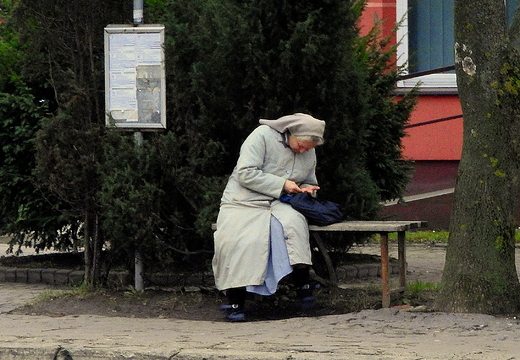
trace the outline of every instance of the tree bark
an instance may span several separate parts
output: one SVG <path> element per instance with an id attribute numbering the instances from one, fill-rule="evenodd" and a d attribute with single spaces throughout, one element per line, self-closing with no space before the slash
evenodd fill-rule
<path id="1" fill-rule="evenodd" d="M 90 230 L 91 226 L 90 222 L 90 215 L 88 212 L 85 215 L 84 230 L 84 283 L 89 287 L 92 283 L 92 279 L 91 275 L 92 271 L 92 252 L 91 241 Z"/>
<path id="2" fill-rule="evenodd" d="M 85 239 L 84 252 L 84 257 L 85 269 L 84 282 L 87 287 L 94 287 L 99 286 L 102 282 L 102 251 L 103 243 L 101 239 L 99 218 L 98 214 L 89 211 L 85 217 L 85 222 L 84 226 L 85 228 L 84 235 Z"/>
<path id="3" fill-rule="evenodd" d="M 518 120 L 512 92 L 508 90 L 511 72 L 506 70 L 510 67 L 510 46 L 506 25 L 504 1 L 480 0 L 475 1 L 457 0 L 455 4 L 455 58 L 458 89 L 464 116 L 464 131 L 463 150 L 457 180 L 451 217 L 449 238 L 441 288 L 436 304 L 437 310 L 452 312 L 470 312 L 494 314 L 512 313 L 520 310 L 520 290 L 515 263 L 515 234 L 519 192 L 518 179 L 519 175 Z"/>

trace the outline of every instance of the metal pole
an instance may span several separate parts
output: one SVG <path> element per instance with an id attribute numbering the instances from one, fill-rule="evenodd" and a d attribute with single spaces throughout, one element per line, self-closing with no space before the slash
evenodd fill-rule
<path id="1" fill-rule="evenodd" d="M 134 257 L 135 268 L 134 279 L 135 277 L 134 284 L 135 290 L 140 292 L 144 291 L 144 271 L 143 266 L 142 255 L 138 246 L 136 246 L 135 251 L 135 259 Z M 142 132 L 135 132 L 134 135 L 135 146 L 139 148 L 143 143 L 143 136 Z"/>
<path id="2" fill-rule="evenodd" d="M 134 5 L 133 14 L 133 20 L 135 25 L 142 24 L 144 23 L 143 1 L 144 0 L 133 0 L 133 7 Z"/>

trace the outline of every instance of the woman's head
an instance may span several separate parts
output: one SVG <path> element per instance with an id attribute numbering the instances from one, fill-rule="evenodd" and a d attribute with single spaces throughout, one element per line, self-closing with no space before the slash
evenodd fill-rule
<path id="1" fill-rule="evenodd" d="M 322 138 L 316 136 L 310 135 L 297 136 L 289 135 L 288 138 L 288 142 L 287 142 L 289 146 L 293 152 L 302 153 L 314 148 L 319 145 L 323 142 Z"/>
<path id="2" fill-rule="evenodd" d="M 314 146 L 320 145 L 324 142 L 323 138 L 325 127 L 325 121 L 314 118 L 310 115 L 301 113 L 297 113 L 285 116 L 275 120 L 269 120 L 261 119 L 259 123 L 267 125 L 276 130 L 282 133 L 287 133 L 291 136 L 301 140 L 299 141 L 308 141 L 316 143 Z"/>

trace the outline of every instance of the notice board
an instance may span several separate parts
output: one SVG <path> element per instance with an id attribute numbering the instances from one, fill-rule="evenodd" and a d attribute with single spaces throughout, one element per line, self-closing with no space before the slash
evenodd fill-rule
<path id="1" fill-rule="evenodd" d="M 138 131 L 143 130 L 166 129 L 166 121 L 164 47 L 164 25 L 110 25 L 105 28 L 105 86 L 106 108 L 106 122 L 107 126 Z"/>

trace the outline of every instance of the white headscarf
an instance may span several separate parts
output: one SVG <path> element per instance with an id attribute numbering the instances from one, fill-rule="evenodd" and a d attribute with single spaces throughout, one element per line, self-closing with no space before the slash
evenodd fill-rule
<path id="1" fill-rule="evenodd" d="M 325 121 L 317 119 L 308 114 L 298 113 L 294 113 L 296 114 L 284 116 L 275 120 L 260 119 L 258 123 L 266 125 L 281 133 L 289 132 L 292 135 L 296 137 L 301 136 L 314 136 L 320 139 L 319 144 L 323 143 L 323 136 L 325 128 Z"/>

